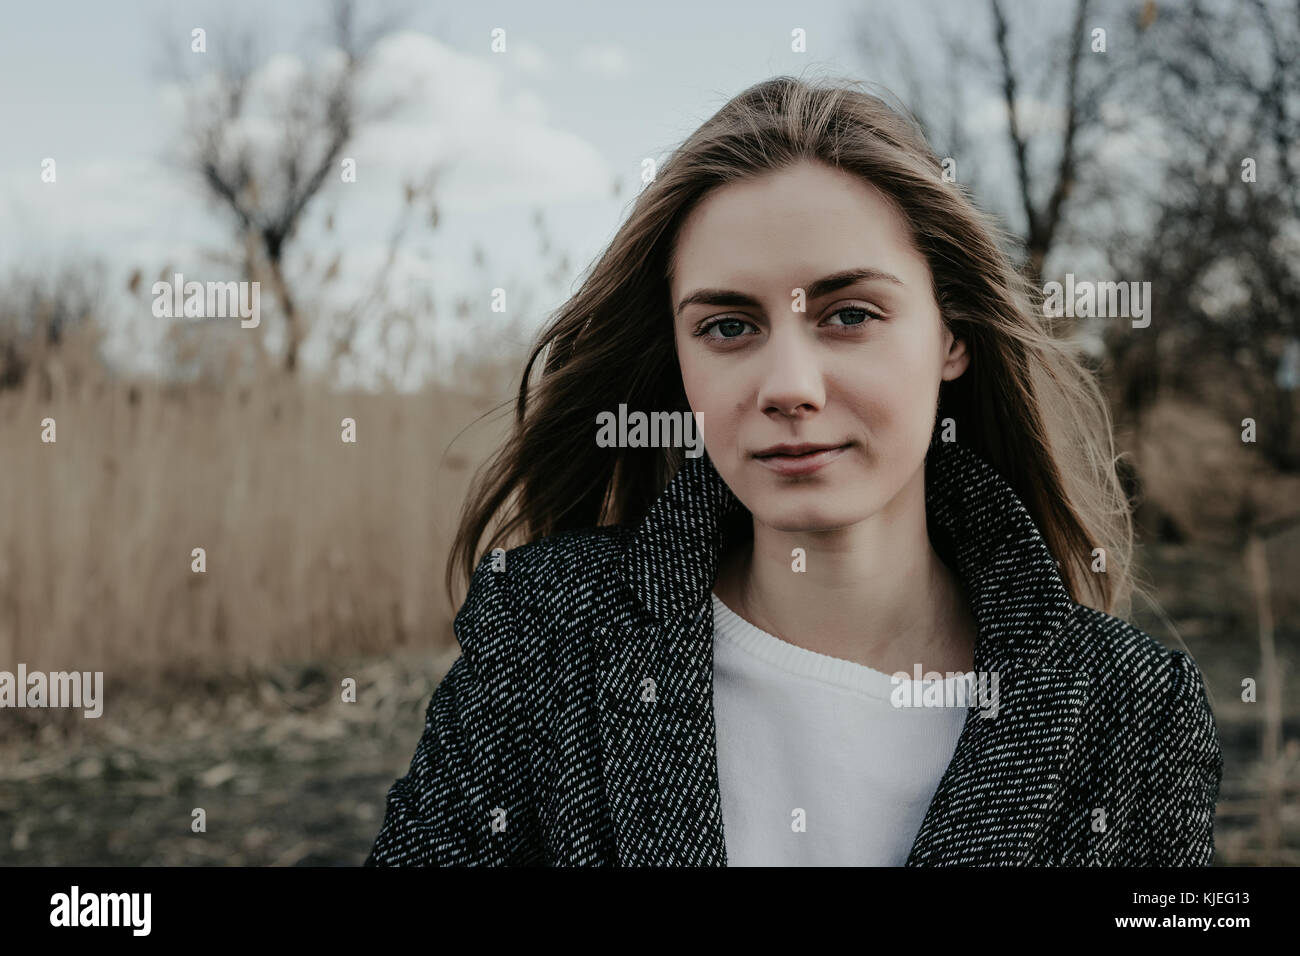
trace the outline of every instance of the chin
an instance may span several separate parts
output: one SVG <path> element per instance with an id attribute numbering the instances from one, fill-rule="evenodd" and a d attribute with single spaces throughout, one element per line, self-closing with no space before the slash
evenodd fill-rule
<path id="1" fill-rule="evenodd" d="M 863 515 L 855 511 L 851 514 L 839 508 L 825 507 L 781 507 L 779 503 L 772 503 L 765 507 L 751 511 L 760 522 L 775 530 L 783 532 L 808 533 L 835 530 L 853 525 L 862 519 Z"/>

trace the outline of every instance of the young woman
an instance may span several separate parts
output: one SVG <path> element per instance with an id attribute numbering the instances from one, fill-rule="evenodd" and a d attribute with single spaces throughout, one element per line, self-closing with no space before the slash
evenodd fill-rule
<path id="1" fill-rule="evenodd" d="M 1222 757 L 1198 667 L 1116 616 L 1129 598 L 1131 527 L 1102 398 L 1085 369 L 1040 323 L 1037 297 L 1004 254 L 1005 237 L 953 182 L 906 113 L 857 88 L 781 77 L 742 92 L 681 145 L 639 197 L 629 218 L 573 298 L 542 334 L 520 382 L 515 430 L 466 506 L 449 571 L 471 578 L 454 630 L 463 651 L 434 694 L 410 771 L 389 790 L 386 817 L 366 864 L 881 865 L 1209 865 Z M 627 430 L 628 409 L 678 429 Z M 688 447 L 698 424 L 706 455 Z"/>

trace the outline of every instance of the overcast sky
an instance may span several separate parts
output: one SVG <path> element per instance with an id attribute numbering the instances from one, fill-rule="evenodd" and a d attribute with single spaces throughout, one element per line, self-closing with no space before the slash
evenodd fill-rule
<path id="1" fill-rule="evenodd" d="M 482 304 L 474 320 L 493 321 L 486 307 L 491 287 L 532 290 L 537 296 L 526 308 L 531 330 L 573 290 L 574 280 L 612 237 L 638 187 L 642 160 L 660 158 L 735 93 L 768 76 L 822 69 L 877 80 L 854 38 L 873 4 L 845 2 L 667 2 L 646 5 L 589 2 L 409 3 L 401 31 L 386 36 L 377 47 L 364 94 L 377 100 L 399 91 L 406 100 L 400 113 L 362 130 L 345 153 L 358 161 L 356 184 L 329 183 L 297 247 L 327 258 L 342 249 L 346 260 L 337 295 L 357 294 L 377 266 L 399 210 L 402 180 L 442 159 L 450 163 L 437 194 L 441 218 L 437 231 L 413 228 L 391 285 L 395 295 L 428 292 L 440 315 L 417 330 L 421 340 L 455 343 L 449 304 L 464 295 Z M 235 39 L 230 26 L 255 25 L 267 59 L 254 91 L 271 97 L 299 71 L 328 69 L 329 56 L 320 46 L 324 3 L 232 0 L 219 5 L 145 0 L 5 3 L 0 37 L 0 267 L 46 268 L 98 258 L 108 265 L 110 296 L 103 313 L 115 329 L 118 360 L 145 363 L 164 324 L 118 291 L 136 267 L 151 281 L 167 267 L 201 280 L 237 277 L 203 252 L 231 248 L 230 222 L 168 158 L 180 141 L 182 103 L 163 68 L 167 52 L 190 58 L 190 30 L 204 27 L 209 51 Z M 569 267 L 560 285 L 546 285 L 541 272 L 555 261 L 540 255 L 532 217 L 539 208 Z M 806 30 L 808 53 L 792 53 L 789 38 L 795 27 Z M 57 162 L 57 183 L 41 182 L 41 161 L 49 156 Z M 477 243 L 489 257 L 486 273 L 471 268 L 471 251 Z M 506 30 L 506 53 L 491 52 L 492 30 Z M 331 212 L 338 227 L 330 237 L 319 227 Z M 992 125 L 1000 120 L 995 102 L 985 107 Z"/>

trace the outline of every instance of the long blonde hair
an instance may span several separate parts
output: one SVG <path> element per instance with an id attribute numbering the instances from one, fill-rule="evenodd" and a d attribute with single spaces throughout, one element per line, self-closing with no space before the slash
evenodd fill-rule
<path id="1" fill-rule="evenodd" d="M 645 513 L 682 462 L 682 449 L 598 448 L 593 437 L 597 414 L 623 403 L 634 409 L 689 411 L 673 343 L 669 279 L 672 246 L 685 216 L 711 189 L 811 159 L 862 177 L 889 197 L 910 224 L 914 243 L 930 264 L 935 298 L 947 327 L 966 342 L 972 361 L 964 374 L 940 388 L 939 415 L 955 419 L 957 439 L 994 465 L 1025 503 L 1060 567 L 1063 580 L 1076 602 L 1127 617 L 1132 593 L 1132 519 L 1117 472 L 1111 421 L 1102 393 L 1073 346 L 1054 337 L 1042 318 L 1042 294 L 1016 268 L 1009 253 L 1013 238 L 974 204 L 961 185 L 944 180 L 942 165 L 909 112 L 847 81 L 813 82 L 783 75 L 753 86 L 733 98 L 676 149 L 636 200 L 630 215 L 573 296 L 554 315 L 533 347 L 518 388 L 513 433 L 484 468 L 464 508 L 446 572 L 449 593 L 458 570 L 468 582 L 490 524 L 497 524 L 489 544 L 508 545 L 571 529 L 633 522 Z M 1105 574 L 1092 571 L 1094 548 L 1105 549 Z M 541 374 L 532 382 L 534 366 L 545 352 Z"/>

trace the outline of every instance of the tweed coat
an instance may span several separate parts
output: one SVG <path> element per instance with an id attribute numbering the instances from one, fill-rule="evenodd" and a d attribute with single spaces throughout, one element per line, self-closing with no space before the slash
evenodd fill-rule
<path id="1" fill-rule="evenodd" d="M 715 746 L 711 589 L 723 549 L 749 515 L 705 456 L 686 460 L 639 526 L 568 531 L 507 551 L 503 570 L 485 555 L 453 626 L 462 651 L 433 694 L 409 772 L 388 789 L 385 819 L 364 865 L 727 865 Z M 1212 863 L 1214 817 L 1223 764 L 1215 723 L 1199 668 L 1184 652 L 1168 650 L 1128 622 L 1072 602 L 1045 541 L 1012 488 L 991 465 L 962 444 L 934 441 L 925 459 L 927 521 L 933 546 L 963 581 L 978 625 L 974 669 L 999 674 L 997 713 L 991 719 L 971 705 L 954 751 L 912 844 L 906 865 L 1204 866 Z"/>

